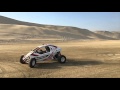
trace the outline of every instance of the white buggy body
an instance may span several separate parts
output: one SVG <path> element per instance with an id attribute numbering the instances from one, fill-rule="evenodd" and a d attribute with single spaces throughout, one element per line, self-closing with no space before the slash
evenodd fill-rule
<path id="1" fill-rule="evenodd" d="M 63 54 L 62 56 L 60 52 L 61 50 L 61 48 L 50 44 L 47 44 L 39 46 L 38 47 L 28 53 L 29 54 L 23 55 L 21 56 L 20 61 L 22 64 L 28 63 L 31 68 L 35 66 L 35 64 L 41 62 L 41 61 L 52 60 L 50 59 L 54 60 L 53 59 L 57 60 L 61 63 L 65 63 L 66 62 L 66 58 Z"/>

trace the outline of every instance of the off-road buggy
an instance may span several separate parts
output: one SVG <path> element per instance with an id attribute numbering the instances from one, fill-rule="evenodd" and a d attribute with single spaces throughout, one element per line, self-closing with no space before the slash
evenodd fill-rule
<path id="1" fill-rule="evenodd" d="M 27 63 L 28 63 L 29 67 L 33 68 L 34 66 L 35 68 L 36 63 L 38 63 L 42 61 L 50 60 L 53 59 L 51 60 L 56 60 L 61 63 L 65 63 L 66 61 L 66 57 L 63 55 L 61 55 L 61 48 L 54 45 L 48 44 L 44 44 L 42 45 L 37 47 L 33 50 L 31 50 L 28 54 L 24 55 L 23 54 L 20 58 L 20 63 L 24 64 Z"/>

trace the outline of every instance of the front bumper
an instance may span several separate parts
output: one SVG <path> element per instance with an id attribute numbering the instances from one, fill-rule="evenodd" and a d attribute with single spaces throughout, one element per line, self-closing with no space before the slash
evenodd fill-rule
<path id="1" fill-rule="evenodd" d="M 29 55 L 28 57 L 23 57 L 23 61 L 27 63 L 28 63 L 30 59 Z"/>

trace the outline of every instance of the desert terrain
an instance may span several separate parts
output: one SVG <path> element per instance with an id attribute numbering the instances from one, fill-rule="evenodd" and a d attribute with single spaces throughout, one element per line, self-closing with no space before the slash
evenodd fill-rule
<path id="1" fill-rule="evenodd" d="M 22 22 L 4 17 L 0 16 L 0 69 L 0 78 L 120 78 L 120 47 L 119 32 L 107 32 L 105 31 L 93 32 L 89 30 L 76 28 L 76 27 L 57 26 L 47 25 L 43 25 L 24 22 Z M 48 43 L 53 44 L 62 48 L 62 52 L 61 53 L 66 56 L 67 60 L 66 64 L 61 64 L 57 61 L 53 60 L 51 60 L 44 62 L 39 63 L 34 67 L 36 68 L 31 68 L 26 64 L 21 64 L 19 61 L 21 54 L 26 54 L 31 50 L 44 43 Z"/>

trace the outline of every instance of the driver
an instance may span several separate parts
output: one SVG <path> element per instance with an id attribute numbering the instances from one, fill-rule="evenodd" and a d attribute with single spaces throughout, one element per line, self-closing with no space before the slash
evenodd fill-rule
<path id="1" fill-rule="evenodd" d="M 36 52 L 40 54 L 43 54 L 43 50 L 39 48 Z"/>

